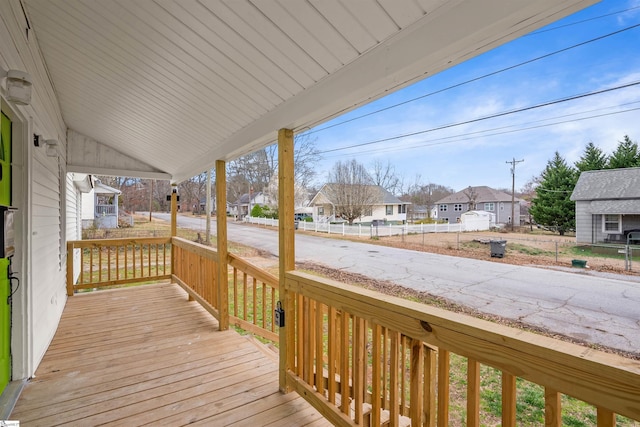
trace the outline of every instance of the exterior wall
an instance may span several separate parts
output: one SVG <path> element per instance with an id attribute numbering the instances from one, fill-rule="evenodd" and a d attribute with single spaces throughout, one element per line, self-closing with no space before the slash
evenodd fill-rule
<path id="1" fill-rule="evenodd" d="M 592 215 L 589 210 L 590 202 L 586 201 L 576 201 L 576 213 L 575 217 L 576 221 L 576 243 L 596 243 L 598 237 L 596 233 L 601 233 L 600 220 L 599 215 Z M 597 224 L 593 222 L 597 219 Z"/>
<path id="2" fill-rule="evenodd" d="M 488 211 L 495 214 L 497 224 L 506 224 L 510 223 L 511 211 L 511 202 L 478 202 L 476 205 L 476 210 L 486 211 L 485 207 L 485 203 L 494 203 L 494 211 Z M 448 204 L 438 204 L 438 219 L 445 222 L 454 223 L 458 222 L 461 215 L 469 210 L 469 203 L 462 203 L 462 211 L 454 211 L 455 203 L 450 203 Z M 520 206 L 519 202 L 515 202 L 515 213 L 514 226 L 520 226 Z M 445 205 L 447 206 L 447 211 L 440 210 L 440 206 Z"/>
<path id="3" fill-rule="evenodd" d="M 21 281 L 21 286 L 14 296 L 12 330 L 13 380 L 19 380 L 33 376 L 55 332 L 66 301 L 65 281 L 66 277 L 66 234 L 76 229 L 65 220 L 65 207 L 63 203 L 67 187 L 66 176 L 66 128 L 59 110 L 57 100 L 41 58 L 37 41 L 31 31 L 27 31 L 28 25 L 19 0 L 0 1 L 0 66 L 6 69 L 16 69 L 28 72 L 32 78 L 32 100 L 29 106 L 9 105 L 2 97 L 2 111 L 9 115 L 13 124 L 13 204 L 19 209 L 16 221 L 16 252 L 14 269 Z M 58 139 L 58 156 L 47 157 L 45 146 L 34 147 L 33 134 L 41 135 L 43 140 Z"/>

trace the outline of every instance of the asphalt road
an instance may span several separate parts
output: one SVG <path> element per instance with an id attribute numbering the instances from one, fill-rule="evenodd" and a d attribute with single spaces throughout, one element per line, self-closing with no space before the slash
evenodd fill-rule
<path id="1" fill-rule="evenodd" d="M 604 277 L 540 268 L 521 266 L 400 249 L 305 234 L 296 234 L 296 261 L 309 261 L 382 280 L 388 280 L 403 286 L 430 293 L 483 312 L 519 321 L 578 339 L 628 352 L 640 353 L 640 280 L 636 277 L 610 275 Z M 228 239 L 278 255 L 278 230 L 244 226 L 233 222 L 228 222 Z M 179 216 L 177 224 L 181 227 L 205 230 L 204 218 Z M 169 220 L 169 214 L 153 214 L 156 218 Z M 215 235 L 215 220 L 210 228 Z"/>

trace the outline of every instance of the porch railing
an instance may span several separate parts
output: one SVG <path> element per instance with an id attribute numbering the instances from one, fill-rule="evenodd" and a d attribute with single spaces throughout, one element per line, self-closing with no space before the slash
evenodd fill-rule
<path id="1" fill-rule="evenodd" d="M 502 372 L 502 426 L 516 425 L 516 379 L 521 378 L 544 387 L 546 426 L 562 426 L 561 394 L 568 395 L 593 405 L 597 410 L 597 426 L 615 426 L 617 414 L 640 421 L 640 364 L 633 360 L 416 303 L 296 271 L 286 273 L 284 287 L 287 293 L 280 297 L 277 292 L 278 278 L 231 254 L 226 261 L 229 266 L 227 305 L 231 322 L 258 335 L 275 341 L 277 336 L 273 319 L 274 304 L 281 298 L 285 298 L 287 347 L 287 385 L 309 400 L 324 416 L 337 425 L 412 425 L 445 426 L 449 424 L 450 400 L 450 361 L 453 354 L 466 358 L 467 371 L 466 416 L 468 426 L 478 426 L 480 422 L 480 366 L 490 366 Z M 116 281 L 132 282 L 134 277 L 105 279 L 107 268 L 97 268 L 112 250 L 120 255 L 111 259 L 123 259 L 125 252 L 128 266 L 134 253 L 137 260 L 164 259 L 163 267 L 145 267 L 146 271 L 156 269 L 163 273 L 155 277 L 166 278 L 170 244 L 173 249 L 173 279 L 215 316 L 228 310 L 220 310 L 216 277 L 218 259 L 215 249 L 175 237 L 131 240 L 127 239 L 69 242 L 70 254 L 77 249 L 82 251 L 83 266 L 89 269 L 84 275 L 95 280 L 89 283 L 83 280 L 80 287 L 96 287 L 100 283 L 111 284 Z M 149 278 L 136 275 L 137 281 Z"/>
<path id="2" fill-rule="evenodd" d="M 449 426 L 449 385 L 450 355 L 454 353 L 467 358 L 467 425 L 479 426 L 480 388 L 480 365 L 488 365 L 502 372 L 502 426 L 516 426 L 516 377 L 544 386 L 546 426 L 562 426 L 561 393 L 596 406 L 598 426 L 616 426 L 615 413 L 640 421 L 640 364 L 636 361 L 443 310 L 298 272 L 288 272 L 286 276 L 287 303 L 286 328 L 292 328 L 293 343 L 289 341 L 287 384 L 301 394 L 337 425 L 412 425 Z"/>
<path id="3" fill-rule="evenodd" d="M 121 285 L 167 279 L 171 278 L 171 243 L 169 238 L 106 239 L 67 241 L 67 294 L 71 295 L 78 290 Z"/>

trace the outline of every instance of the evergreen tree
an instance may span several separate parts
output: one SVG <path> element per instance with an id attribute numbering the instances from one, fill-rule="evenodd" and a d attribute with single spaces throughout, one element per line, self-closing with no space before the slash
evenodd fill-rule
<path id="1" fill-rule="evenodd" d="M 605 168 L 607 164 L 607 157 L 600 148 L 596 147 L 593 142 L 589 142 L 585 148 L 584 154 L 581 156 L 580 160 L 575 163 L 575 166 L 578 170 L 580 172 L 592 170 L 600 170 Z"/>
<path id="2" fill-rule="evenodd" d="M 609 158 L 607 167 L 609 169 L 636 167 L 640 166 L 640 152 L 637 143 L 631 140 L 626 134 L 623 141 L 619 141 L 617 148 Z"/>
<path id="3" fill-rule="evenodd" d="M 535 221 L 539 224 L 551 227 L 558 231 L 560 235 L 564 235 L 565 231 L 575 228 L 575 203 L 569 199 L 575 186 L 577 179 L 577 173 L 575 169 L 567 164 L 557 151 L 554 158 L 548 162 L 544 171 L 542 172 L 540 182 L 536 189 L 536 195 L 532 201 L 530 213 Z"/>

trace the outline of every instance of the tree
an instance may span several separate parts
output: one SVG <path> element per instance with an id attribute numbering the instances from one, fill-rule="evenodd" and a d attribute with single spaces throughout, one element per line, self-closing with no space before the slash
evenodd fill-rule
<path id="1" fill-rule="evenodd" d="M 386 164 L 377 159 L 373 162 L 371 170 L 371 175 L 374 185 L 378 185 L 393 194 L 400 194 L 402 183 L 402 179 L 396 174 L 394 166 L 388 160 Z"/>
<path id="2" fill-rule="evenodd" d="M 432 183 L 422 184 L 420 174 L 415 177 L 414 183 L 408 186 L 407 190 L 400 198 L 401 200 L 411 202 L 411 205 L 409 205 L 407 215 L 408 219 L 416 219 L 415 213 L 414 211 L 417 206 L 424 206 L 427 212 L 428 218 L 431 219 L 431 210 L 437 201 L 455 192 L 452 188 L 437 184 Z"/>
<path id="3" fill-rule="evenodd" d="M 463 193 L 467 196 L 468 200 L 468 206 L 470 211 L 476 209 L 476 205 L 478 196 L 478 194 L 474 187 L 469 186 L 468 188 L 463 191 Z"/>
<path id="4" fill-rule="evenodd" d="M 640 152 L 637 143 L 631 140 L 628 135 L 624 135 L 624 141 L 620 141 L 616 149 L 609 158 L 607 165 L 608 170 L 609 169 L 636 167 L 640 166 Z"/>
<path id="5" fill-rule="evenodd" d="M 228 190 L 230 200 L 237 200 L 240 196 L 249 192 L 265 192 L 267 187 L 277 173 L 278 166 L 277 151 L 277 145 L 272 145 L 231 161 L 227 164 Z M 315 146 L 315 141 L 307 133 L 295 136 L 294 149 L 294 182 L 304 188 L 311 183 L 316 173 L 316 163 L 322 158 Z"/>
<path id="6" fill-rule="evenodd" d="M 607 163 L 607 157 L 600 148 L 596 147 L 593 142 L 589 142 L 585 148 L 584 153 L 581 157 L 580 160 L 575 163 L 575 166 L 579 172 L 582 172 L 592 170 L 600 170 L 605 168 Z"/>
<path id="7" fill-rule="evenodd" d="M 328 199 L 333 203 L 335 216 L 345 219 L 350 225 L 356 219 L 369 214 L 378 195 L 377 187 L 373 185 L 373 180 L 366 170 L 366 168 L 355 160 L 343 162 L 339 161 L 334 165 L 328 175 L 328 184 L 324 186 L 324 191 Z"/>
<path id="8" fill-rule="evenodd" d="M 575 228 L 575 206 L 574 202 L 570 200 L 570 196 L 575 186 L 577 178 L 577 173 L 575 169 L 568 165 L 558 152 L 556 152 L 554 158 L 548 162 L 544 171 L 542 172 L 540 182 L 536 189 L 536 195 L 532 201 L 530 212 L 535 221 L 539 224 L 552 227 L 562 235 L 568 230 Z"/>

